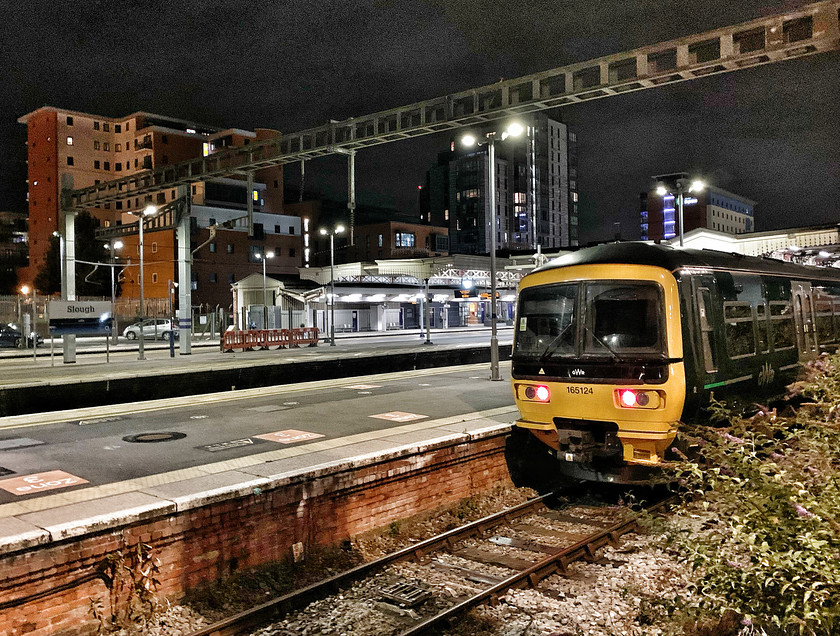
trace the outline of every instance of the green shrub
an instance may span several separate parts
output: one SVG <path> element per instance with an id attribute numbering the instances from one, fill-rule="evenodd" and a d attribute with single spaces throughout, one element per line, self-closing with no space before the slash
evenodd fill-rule
<path id="1" fill-rule="evenodd" d="M 741 419 L 714 400 L 709 411 L 717 426 L 686 425 L 686 433 L 700 453 L 696 460 L 682 462 L 677 469 L 677 482 L 688 507 L 704 509 L 705 531 L 679 534 L 674 539 L 682 556 L 698 573 L 693 604 L 688 609 L 696 616 L 721 616 L 732 610 L 742 617 L 744 624 L 814 635 L 840 634 L 840 493 L 840 432 L 834 418 L 840 404 L 840 358 L 823 358 L 808 366 L 805 380 L 794 386 L 795 393 L 818 400 L 817 408 L 801 408 L 795 416 L 782 417 L 764 407 L 750 419 Z"/>

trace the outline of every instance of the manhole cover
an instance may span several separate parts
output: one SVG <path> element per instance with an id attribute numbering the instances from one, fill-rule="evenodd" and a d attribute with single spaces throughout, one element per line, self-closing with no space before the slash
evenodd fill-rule
<path id="1" fill-rule="evenodd" d="M 414 583 L 402 582 L 397 582 L 379 589 L 380 593 L 383 598 L 402 607 L 414 607 L 424 602 L 432 596 L 431 592 L 423 586 Z"/>
<path id="2" fill-rule="evenodd" d="M 134 443 L 152 443 L 163 442 L 181 439 L 186 437 L 186 434 L 179 432 L 150 432 L 122 437 L 123 441 Z"/>

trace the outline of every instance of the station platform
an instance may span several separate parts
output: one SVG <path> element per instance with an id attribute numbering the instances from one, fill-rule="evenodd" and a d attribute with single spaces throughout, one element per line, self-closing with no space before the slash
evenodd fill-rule
<path id="1" fill-rule="evenodd" d="M 63 364 L 59 350 L 54 356 L 0 358 L 0 417 L 39 412 L 174 397 L 227 390 L 246 389 L 295 382 L 322 380 L 381 372 L 454 365 L 489 361 L 489 328 L 471 328 L 467 330 L 432 330 L 432 345 L 426 345 L 417 334 L 372 334 L 361 337 L 336 338 L 336 347 L 323 342 L 316 347 L 251 351 L 220 352 L 218 345 L 194 347 L 192 355 L 170 357 L 169 347 L 161 344 L 146 347 L 145 360 L 138 360 L 137 349 L 79 355 L 75 363 Z M 500 353 L 503 359 L 509 355 L 512 328 L 500 329 Z"/>
<path id="2" fill-rule="evenodd" d="M 197 381 L 215 374 L 283 373 L 284 384 L 263 380 L 251 388 L 228 386 L 222 391 L 208 391 L 209 382 L 184 395 L 137 401 L 124 400 L 0 417 L 0 473 L 0 524 L 0 633 L 54 633 L 49 630 L 90 628 L 89 598 L 110 599 L 109 580 L 103 573 L 115 557 L 128 559 L 140 543 L 160 560 L 160 595 L 176 600 L 187 590 L 239 569 L 290 558 L 303 558 L 319 545 L 332 545 L 422 511 L 448 505 L 508 480 L 503 443 L 516 413 L 508 382 L 489 382 L 489 346 L 467 343 L 437 344 L 433 347 L 392 341 L 381 346 L 356 346 L 345 342 L 306 350 L 198 354 L 186 360 L 151 357 L 149 367 L 138 373 L 136 361 L 101 364 L 83 363 L 47 377 L 0 377 L 0 392 L 18 384 L 25 390 L 71 391 L 85 383 L 117 382 L 120 372 L 133 382 L 149 383 L 167 393 L 174 366 Z M 201 452 L 213 451 L 221 460 L 184 464 L 174 450 L 171 469 L 152 467 L 152 460 L 176 445 L 144 445 L 149 468 L 121 464 L 113 452 L 130 421 L 152 430 L 181 430 L 194 413 L 216 406 L 250 412 L 255 418 L 190 430 L 191 439 L 207 438 Z M 84 436 L 89 430 L 95 443 L 75 465 L 66 465 L 65 448 L 87 446 Z M 503 378 L 509 375 L 508 344 L 501 365 Z M 68 439 L 51 447 L 49 437 Z M 355 423 L 343 430 L 338 425 L 344 419 Z M 103 474 L 125 474 L 125 478 L 104 478 Z"/>
<path id="3" fill-rule="evenodd" d="M 300 428 L 258 435 L 245 431 L 239 439 L 213 442 L 224 459 L 93 483 L 61 470 L 27 474 L 22 470 L 0 478 L 0 489 L 16 495 L 0 505 L 0 633 L 74 633 L 91 627 L 90 599 L 115 600 L 107 567 L 116 558 L 129 562 L 145 549 L 158 561 L 159 595 L 178 600 L 186 590 L 237 570 L 285 559 L 304 559 L 319 546 L 332 545 L 422 511 L 440 508 L 508 481 L 503 445 L 516 411 L 507 382 L 489 382 L 486 363 L 321 380 L 275 388 L 274 403 L 289 399 L 285 392 L 314 396 L 335 396 L 347 391 L 349 399 L 309 406 L 311 414 L 271 410 L 265 402 L 265 387 L 0 418 L 0 466 L 9 443 L 26 444 L 73 427 L 99 426 L 103 432 L 134 416 L 155 426 L 164 421 L 187 421 L 189 413 L 234 399 L 261 416 L 254 430 L 268 430 L 300 421 Z M 428 416 L 395 410 L 370 416 L 385 404 L 397 403 L 399 383 L 423 388 L 400 398 L 407 408 L 433 414 Z M 385 418 L 387 423 L 339 431 L 339 420 Z M 239 447 L 258 437 L 271 440 L 245 449 Z M 460 389 L 459 382 L 477 386 L 473 395 Z M 452 405 L 452 395 L 463 395 L 463 404 Z M 509 363 L 501 363 L 503 377 L 508 377 Z M 439 395 L 440 403 L 434 405 L 427 394 Z M 58 448 L 49 455 L 57 461 L 62 452 Z M 457 386 L 448 395 L 441 387 Z M 288 424 L 274 423 L 285 416 Z M 109 462 L 106 452 L 99 461 Z"/>

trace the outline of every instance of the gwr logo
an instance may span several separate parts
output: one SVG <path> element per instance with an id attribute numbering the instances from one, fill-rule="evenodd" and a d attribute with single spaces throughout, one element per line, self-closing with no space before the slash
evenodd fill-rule
<path id="1" fill-rule="evenodd" d="M 571 375 L 576 376 L 584 376 L 585 374 L 584 370 L 579 368 L 576 368 L 571 371 Z"/>
<path id="2" fill-rule="evenodd" d="M 760 386 L 764 386 L 772 383 L 775 377 L 775 371 L 771 366 L 769 362 L 765 362 L 760 371 L 758 375 L 757 380 Z"/>

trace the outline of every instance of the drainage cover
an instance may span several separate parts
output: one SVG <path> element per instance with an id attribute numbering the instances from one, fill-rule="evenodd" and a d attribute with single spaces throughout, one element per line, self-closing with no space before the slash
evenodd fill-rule
<path id="1" fill-rule="evenodd" d="M 134 443 L 152 443 L 163 442 L 181 439 L 186 437 L 186 434 L 179 432 L 150 432 L 122 437 L 123 441 Z"/>
<path id="2" fill-rule="evenodd" d="M 380 589 L 380 593 L 383 598 L 397 604 L 402 607 L 414 607 L 424 602 L 432 596 L 431 592 L 423 586 L 417 584 L 404 582 L 397 582 Z"/>

